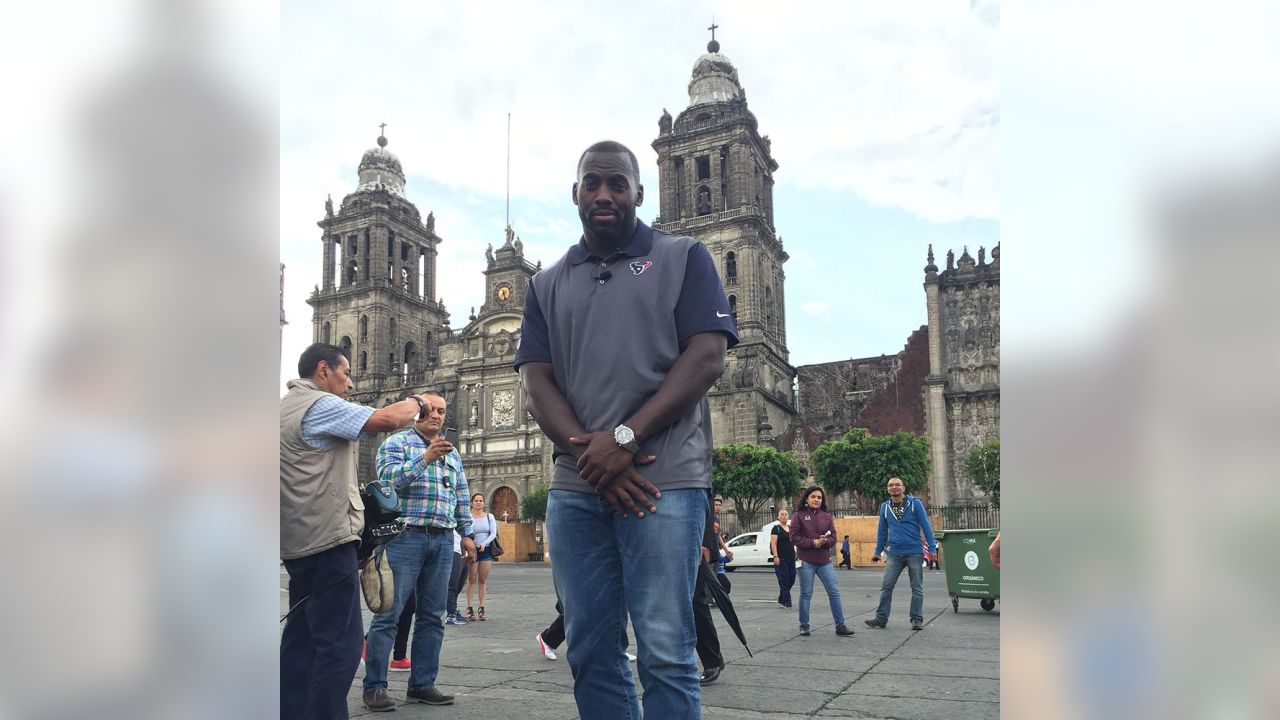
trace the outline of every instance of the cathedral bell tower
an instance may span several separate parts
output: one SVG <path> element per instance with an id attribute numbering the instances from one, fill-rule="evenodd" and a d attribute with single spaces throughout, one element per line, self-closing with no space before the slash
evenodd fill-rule
<path id="1" fill-rule="evenodd" d="M 665 108 L 659 120 L 660 135 L 651 145 L 658 153 L 660 213 L 653 226 L 670 234 L 692 236 L 705 245 L 716 263 L 738 326 L 741 343 L 729 351 L 724 374 L 710 392 L 715 446 L 733 442 L 769 443 L 788 426 L 796 414 L 793 380 L 796 372 L 787 359 L 783 264 L 789 259 L 774 226 L 772 187 L 777 164 L 772 158 L 769 137 L 759 135 L 757 120 L 748 108 L 736 68 L 721 51 L 712 26 L 707 52 L 696 60 L 688 86 L 689 104 L 674 120 Z"/>
<path id="2" fill-rule="evenodd" d="M 405 178 L 399 159 L 386 149 L 388 141 L 384 134 L 377 137 L 377 146 L 365 152 L 359 165 L 357 189 L 344 197 L 336 213 L 331 198 L 325 202 L 325 215 L 320 221 L 323 263 L 322 282 L 307 301 L 313 308 L 313 340 L 345 347 L 351 359 L 354 387 L 352 401 L 371 403 L 381 394 L 423 384 L 427 371 L 437 364 L 437 341 L 449 318 L 443 303 L 435 299 L 437 246 L 442 240 L 435 232 L 432 213 L 423 221 L 417 208 L 404 197 Z"/>

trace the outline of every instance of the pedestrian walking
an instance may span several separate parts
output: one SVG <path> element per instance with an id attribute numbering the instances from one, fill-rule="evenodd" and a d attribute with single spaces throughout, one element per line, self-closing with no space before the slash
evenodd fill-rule
<path id="1" fill-rule="evenodd" d="M 709 684 L 717 680 L 725 666 L 717 632 L 711 614 L 712 596 L 707 586 L 708 582 L 706 572 L 699 572 L 696 578 L 693 600 L 694 623 L 696 638 L 695 650 L 703 666 L 703 671 L 699 678 L 699 685 Z M 719 534 L 713 528 L 713 518 L 709 516 L 700 551 L 703 564 L 709 565 L 713 556 L 719 556 Z"/>
<path id="2" fill-rule="evenodd" d="M 843 538 L 840 551 L 842 556 L 840 566 L 851 570 L 851 551 L 850 547 L 849 536 L 845 535 Z"/>
<path id="3" fill-rule="evenodd" d="M 535 643 L 543 657 L 549 660 L 557 660 L 555 651 L 565 641 L 563 605 L 558 599 L 555 605 L 557 616 L 547 628 L 534 637 Z M 629 662 L 635 662 L 637 658 L 633 653 L 623 651 Z M 629 642 L 624 633 L 624 647 L 629 646 Z"/>
<path id="4" fill-rule="evenodd" d="M 919 499 L 905 492 L 905 485 L 901 478 L 890 478 L 887 484 L 889 499 L 882 503 L 879 513 L 876 548 L 872 560 L 877 562 L 885 552 L 885 567 L 880 600 L 875 617 L 864 622 L 869 626 L 882 629 L 886 627 L 891 608 L 893 590 L 904 568 L 908 571 L 912 595 L 909 612 L 912 630 L 923 630 L 923 552 L 936 553 L 936 542 L 925 507 Z M 922 535 L 924 539 L 923 549 L 921 542 Z"/>
<path id="5" fill-rule="evenodd" d="M 635 218 L 645 194 L 635 153 L 619 143 L 608 141 L 592 145 L 580 156 L 572 195 L 584 230 L 581 238 L 563 257 L 531 278 L 524 300 L 520 345 L 514 362 L 528 393 L 530 413 L 555 447 L 555 467 L 546 511 L 554 580 L 563 601 L 577 711 L 582 718 L 696 718 L 701 714 L 692 602 L 702 536 L 710 503 L 711 471 L 704 427 L 707 416 L 705 394 L 723 374 L 726 347 L 738 341 L 733 315 L 709 251 L 697 240 L 656 231 Z M 622 661 L 627 612 L 634 621 L 644 693 L 640 701 L 628 665 Z"/>
<path id="6" fill-rule="evenodd" d="M 839 586 L 831 562 L 831 549 L 835 535 L 833 519 L 827 510 L 824 490 L 819 486 L 811 486 L 805 490 L 791 520 L 790 538 L 801 561 L 799 576 L 801 589 L 799 612 L 800 635 L 810 636 L 810 607 L 815 576 L 821 581 L 827 594 L 837 636 L 850 636 L 855 633 L 846 626 Z"/>
<path id="7" fill-rule="evenodd" d="M 720 516 L 723 500 L 717 496 L 713 502 L 713 535 L 717 547 L 712 552 L 714 559 L 716 580 L 727 594 L 731 593 L 732 585 L 726 571 L 726 564 L 732 561 L 734 556 L 732 551 L 727 547 L 726 538 L 720 534 Z M 711 427 L 708 423 L 706 427 Z"/>
<path id="8" fill-rule="evenodd" d="M 411 594 L 402 611 L 397 622 L 395 639 L 393 646 L 392 658 L 388 668 L 393 671 L 407 671 L 411 669 L 411 661 L 408 656 L 408 643 L 416 607 L 416 594 Z"/>
<path id="9" fill-rule="evenodd" d="M 795 551 L 790 538 L 790 517 L 787 510 L 783 509 L 777 512 L 777 524 L 771 529 L 770 548 L 775 574 L 779 587 L 778 604 L 784 608 L 792 608 L 791 590 L 796 580 Z"/>
<path id="10" fill-rule="evenodd" d="M 365 433 L 388 432 L 409 425 L 427 404 L 419 395 L 375 410 L 345 400 L 352 388 L 350 358 L 341 347 L 317 342 L 304 350 L 298 361 L 298 379 L 288 381 L 288 391 L 280 402 L 280 553 L 289 577 L 290 610 L 280 641 L 280 700 L 281 718 L 321 720 L 349 718 L 346 697 L 360 663 L 362 627 L 357 552 L 365 520 L 357 483 L 356 443 Z"/>
<path id="11" fill-rule="evenodd" d="M 498 537 L 498 524 L 493 515 L 485 511 L 485 502 L 483 493 L 478 492 L 472 495 L 470 512 L 474 529 L 477 558 L 467 580 L 466 594 L 467 602 L 467 621 L 486 621 L 486 606 L 487 582 L 494 559 L 490 547 L 493 540 Z M 472 602 L 474 590 L 478 598 L 478 613 L 474 608 Z"/>
<path id="12" fill-rule="evenodd" d="M 461 549 L 461 537 L 455 528 L 454 535 L 454 555 L 446 606 L 446 618 L 445 623 L 449 625 L 466 625 L 469 621 L 459 612 L 457 600 L 465 585 L 469 574 L 471 563 L 466 562 Z"/>

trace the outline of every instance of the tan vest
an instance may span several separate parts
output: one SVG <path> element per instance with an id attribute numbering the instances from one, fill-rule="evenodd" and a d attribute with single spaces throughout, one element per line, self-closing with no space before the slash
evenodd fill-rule
<path id="1" fill-rule="evenodd" d="M 363 504 L 359 494 L 357 475 L 357 443 L 337 438 L 325 449 L 316 449 L 304 442 L 301 432 L 302 419 L 308 408 L 327 393 L 311 380 L 289 380 L 289 391 L 281 400 L 280 455 L 280 544 L 281 558 L 286 560 L 309 556 L 358 539 L 364 526 Z"/>

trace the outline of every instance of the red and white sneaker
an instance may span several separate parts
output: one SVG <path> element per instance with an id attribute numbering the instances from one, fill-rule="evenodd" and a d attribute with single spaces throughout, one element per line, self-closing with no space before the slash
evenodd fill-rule
<path id="1" fill-rule="evenodd" d="M 553 649 L 544 643 L 540 633 L 534 637 L 538 647 L 545 658 L 549 660 L 556 660 L 557 656 Z"/>
<path id="2" fill-rule="evenodd" d="M 411 660 L 407 657 L 399 660 L 392 660 L 389 664 L 390 670 L 397 671 L 407 671 L 411 670 Z"/>

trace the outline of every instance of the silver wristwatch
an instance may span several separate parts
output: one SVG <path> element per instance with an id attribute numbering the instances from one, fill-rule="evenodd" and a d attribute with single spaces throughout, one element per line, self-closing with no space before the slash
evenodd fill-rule
<path id="1" fill-rule="evenodd" d="M 636 441 L 634 431 L 624 424 L 621 424 L 614 429 L 614 437 L 615 441 L 618 445 L 632 454 L 636 454 L 640 451 L 640 447 Z"/>

